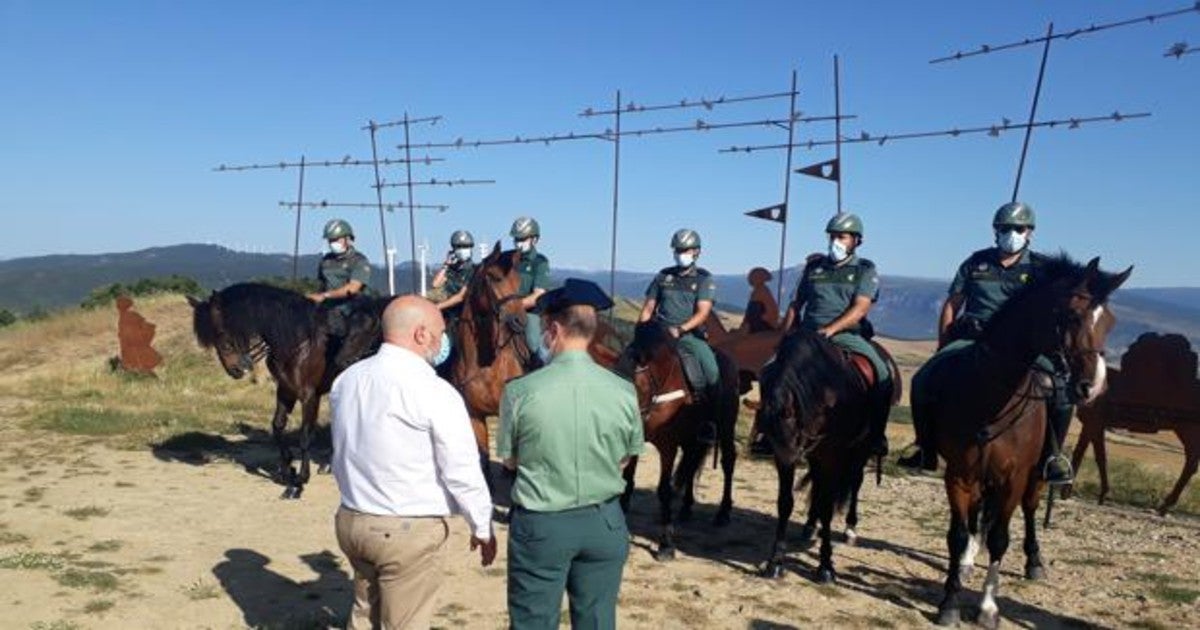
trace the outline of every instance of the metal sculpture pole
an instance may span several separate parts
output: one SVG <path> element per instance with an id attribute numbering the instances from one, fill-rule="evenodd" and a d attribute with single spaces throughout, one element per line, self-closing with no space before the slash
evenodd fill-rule
<path id="1" fill-rule="evenodd" d="M 840 68 L 839 57 L 835 53 L 834 58 L 834 85 L 835 107 L 835 158 L 838 169 L 838 176 L 836 180 L 837 200 L 837 213 L 841 213 L 843 209 L 842 196 L 842 170 L 841 151 L 842 143 L 840 105 Z M 789 140 L 789 151 L 791 143 Z"/>
<path id="2" fill-rule="evenodd" d="M 295 284 L 298 279 L 298 267 L 299 249 L 301 226 L 301 219 L 303 204 L 303 199 L 305 168 L 305 156 L 302 154 L 299 165 L 299 171 L 295 227 L 293 258 L 293 267 L 292 280 Z"/>
<path id="3" fill-rule="evenodd" d="M 782 304 L 782 297 L 784 285 L 784 277 L 787 231 L 790 208 L 790 187 L 793 152 L 794 131 L 796 118 L 795 111 L 797 91 L 797 72 L 793 69 L 791 79 L 791 84 L 788 121 L 788 147 L 786 155 L 786 165 L 784 173 L 784 194 L 781 227 L 781 239 L 779 261 L 779 274 L 777 286 L 777 304 Z"/>
<path id="4" fill-rule="evenodd" d="M 615 121 L 614 154 L 613 190 L 612 205 L 612 226 L 610 260 L 610 273 L 609 294 L 616 299 L 615 282 L 618 226 L 620 163 L 621 115 L 621 93 L 619 88 L 616 92 L 614 112 Z M 610 309 L 609 315 L 610 323 L 615 316 L 615 309 Z"/>
<path id="5" fill-rule="evenodd" d="M 1027 125 L 1025 131 L 1023 143 L 1015 179 L 1011 200 L 1013 202 L 1017 201 L 1024 168 L 1031 139 L 1033 128 L 1032 124 L 1035 119 L 1045 72 L 1047 60 L 1053 33 L 1053 22 L 1048 25 L 1036 84 Z"/>
<path id="6" fill-rule="evenodd" d="M 384 213 L 384 206 L 383 202 L 376 137 L 377 125 L 372 119 L 368 125 L 370 135 L 372 154 L 372 162 L 374 173 L 379 218 L 381 230 L 384 258 L 386 262 L 389 251 Z M 388 272 L 388 295 L 395 295 L 395 282 L 393 269 L 389 265 Z"/>

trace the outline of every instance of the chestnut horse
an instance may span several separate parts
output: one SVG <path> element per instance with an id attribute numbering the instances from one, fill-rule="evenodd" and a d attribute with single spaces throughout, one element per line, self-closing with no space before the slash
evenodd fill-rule
<path id="1" fill-rule="evenodd" d="M 329 309 L 315 304 L 297 292 L 264 284 L 240 283 L 212 293 L 207 300 L 187 299 L 193 308 L 193 326 L 195 337 L 202 347 L 215 349 L 222 366 L 230 377 L 238 380 L 251 371 L 256 360 L 265 356 L 265 362 L 276 383 L 276 406 L 271 425 L 274 439 L 280 453 L 280 464 L 272 479 L 286 486 L 282 498 L 299 499 L 310 476 L 310 446 L 316 427 L 320 397 L 328 392 L 335 376 L 356 360 L 374 352 L 381 342 L 379 317 L 388 299 L 361 298 L 353 302 L 354 308 L 347 320 L 348 335 L 339 343 L 332 342 L 327 332 L 326 317 Z M 293 467 L 291 449 L 284 440 L 288 416 L 298 401 L 302 407 L 299 444 L 301 465 L 298 471 Z"/>
<path id="2" fill-rule="evenodd" d="M 1079 399 L 1090 401 L 1104 388 L 1103 349 L 1108 327 L 1097 325 L 1105 315 L 1107 297 L 1129 277 L 1132 268 L 1118 275 L 1101 272 L 1098 257 L 1084 267 L 1063 256 L 1047 259 L 1037 277 L 1011 297 L 987 323 L 977 341 L 961 351 L 941 357 L 928 367 L 927 391 L 913 391 L 913 420 L 933 431 L 938 451 L 946 461 L 945 488 L 951 511 L 947 540 L 950 558 L 944 596 L 938 608 L 938 625 L 956 624 L 961 618 L 962 581 L 970 574 L 979 545 L 976 536 L 985 537 L 990 557 L 978 622 L 992 628 L 1000 622 L 996 599 L 1001 561 L 1009 543 L 1009 521 L 1018 504 L 1023 510 L 1025 529 L 1026 578 L 1041 579 L 1045 573 L 1036 535 L 1035 516 L 1043 483 L 1038 467 L 1046 431 L 1046 398 L 1051 395 L 1049 377 L 1036 371 L 1035 362 L 1040 355 L 1063 355 L 1072 374 L 1068 385 Z"/>
<path id="3" fill-rule="evenodd" d="M 723 493 L 713 524 L 719 526 L 728 525 L 732 508 L 732 483 L 736 455 L 735 432 L 738 412 L 739 385 L 737 367 L 724 353 L 716 352 L 720 377 L 716 401 L 698 399 L 688 386 L 675 340 L 663 325 L 648 321 L 635 326 L 634 339 L 623 358 L 619 371 L 631 378 L 636 388 L 643 421 L 645 439 L 654 445 L 660 456 L 659 481 L 656 492 L 659 503 L 660 536 L 654 556 L 659 560 L 669 560 L 675 557 L 673 502 L 677 492 L 683 496 L 678 520 L 689 520 L 694 502 L 694 483 L 709 448 L 696 439 L 701 422 L 716 423 L 723 476 Z M 638 458 L 631 459 L 624 471 L 626 489 L 621 499 L 622 508 L 628 511 L 633 489 Z M 681 450 L 683 455 L 677 468 L 675 462 Z"/>

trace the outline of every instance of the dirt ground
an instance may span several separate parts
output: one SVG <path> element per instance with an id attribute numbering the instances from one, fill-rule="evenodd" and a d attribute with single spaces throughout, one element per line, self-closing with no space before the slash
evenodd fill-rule
<path id="1" fill-rule="evenodd" d="M 104 375 L 60 373 L 37 367 L 72 361 L 98 361 L 112 342 L 99 337 L 109 324 L 65 320 L 50 327 L 0 338 L 0 360 L 29 367 L 0 379 L 0 628 L 321 628 L 339 625 L 347 617 L 351 599 L 348 566 L 335 544 L 332 518 L 339 499 L 332 477 L 316 476 L 301 501 L 280 500 L 281 489 L 261 474 L 274 465 L 274 451 L 261 429 L 202 434 L 179 448 L 115 447 L 110 441 L 28 429 L 27 419 L 52 401 L 61 383 L 85 383 L 75 397 L 109 396 Z M 719 491 L 720 474 L 706 467 L 700 480 L 696 519 L 680 528 L 678 560 L 662 564 L 651 557 L 655 536 L 657 456 L 648 445 L 630 518 L 633 543 L 619 605 L 621 628 L 923 627 L 930 625 L 945 575 L 946 500 L 938 479 L 886 474 L 881 485 L 863 487 L 859 545 L 834 547 L 840 583 L 835 587 L 814 585 L 815 550 L 795 545 L 784 578 L 770 581 L 756 574 L 769 550 L 774 529 L 775 475 L 771 462 L 741 457 L 736 473 L 733 523 L 719 530 L 708 525 Z M 1006 626 L 1196 628 L 1200 600 L 1200 521 L 1186 517 L 1160 518 L 1142 510 L 1099 507 L 1080 499 L 1056 505 L 1056 526 L 1040 536 L 1050 578 L 1040 583 L 1023 580 L 1019 522 L 1005 562 L 998 601 Z M 440 627 L 506 628 L 504 549 L 495 566 L 484 570 L 469 550 L 465 524 L 455 519 L 445 568 L 449 575 L 436 621 Z M 250 402 L 243 413 L 265 422 L 270 409 L 270 387 L 226 380 L 212 357 L 189 354 L 202 378 L 181 371 L 178 389 L 161 394 L 200 407 L 217 402 L 212 391 Z M 1114 440 L 1112 457 L 1132 456 L 1176 475 L 1180 461 L 1177 449 L 1136 436 Z M 146 306 L 164 341 L 186 339 L 187 328 L 172 306 Z M 918 342 L 895 348 L 902 365 L 929 351 Z M 912 440 L 908 426 L 891 427 L 892 444 L 898 448 Z M 32 351 L 60 338 L 73 341 L 40 357 Z M 967 587 L 977 595 L 985 572 L 978 571 Z M 168 360 L 181 363 L 180 351 L 167 347 Z M 507 539 L 504 525 L 496 525 L 501 544 Z"/>

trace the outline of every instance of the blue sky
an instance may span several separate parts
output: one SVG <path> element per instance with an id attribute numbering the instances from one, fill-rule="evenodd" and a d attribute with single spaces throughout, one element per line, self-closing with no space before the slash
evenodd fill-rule
<path id="1" fill-rule="evenodd" d="M 961 49 L 1040 34 L 1051 19 L 1059 30 L 1186 7 L 1190 0 L 1134 2 L 478 2 L 67 2 L 0 0 L 0 74 L 7 84 L 0 106 L 0 210 L 9 234 L 0 257 L 120 251 L 185 242 L 213 242 L 253 251 L 291 251 L 294 215 L 276 205 L 296 195 L 296 172 L 213 173 L 216 165 L 370 155 L 365 121 L 442 114 L 438 126 L 414 128 L 414 142 L 603 130 L 607 122 L 579 118 L 578 111 L 610 104 L 617 89 L 637 103 L 786 91 L 792 69 L 800 71 L 800 111 L 815 115 L 832 113 L 832 55 L 841 54 L 843 98 L 847 135 L 893 133 L 1025 119 L 1041 51 L 1035 47 L 932 66 L 927 60 Z M 1034 134 L 1021 195 L 1039 211 L 1038 247 L 1103 258 L 1108 268 L 1136 265 L 1134 286 L 1197 286 L 1194 238 L 1200 230 L 1199 134 L 1200 54 L 1167 60 L 1161 53 L 1175 41 L 1200 42 L 1200 13 L 1054 43 L 1039 115 L 1053 118 L 1151 110 L 1152 118 Z M 706 239 L 702 263 L 721 273 L 777 264 L 779 227 L 741 213 L 782 200 L 784 153 L 718 154 L 723 146 L 783 142 L 783 131 L 748 129 L 627 139 L 622 146 L 619 268 L 650 270 L 670 263 L 668 238 L 680 226 L 697 228 Z M 845 207 L 863 215 L 869 233 L 863 251 L 885 274 L 946 278 L 967 253 L 990 244 L 989 215 L 1010 193 L 1022 136 L 1010 132 L 998 138 L 979 136 L 848 146 L 843 157 Z M 491 178 L 498 184 L 471 188 L 417 188 L 417 203 L 449 203 L 448 212 L 417 211 L 417 238 L 441 252 L 450 231 L 463 226 L 481 239 L 500 238 L 515 215 L 532 214 L 543 224 L 543 248 L 556 267 L 607 268 L 613 172 L 611 144 L 593 142 L 436 151 L 446 162 L 416 169 L 417 178 Z M 824 246 L 821 228 L 835 208 L 835 188 L 829 183 L 793 175 L 788 263 Z M 625 128 L 785 117 L 785 100 L 759 104 L 625 117 Z M 309 200 L 373 201 L 371 169 L 310 169 L 305 194 Z M 358 246 L 377 262 L 382 256 L 375 210 L 345 210 L 360 234 Z M 318 251 L 320 225 L 335 213 L 314 210 L 303 215 L 302 251 Z M 408 216 L 387 217 L 389 239 L 408 254 Z M 832 148 L 796 151 L 796 166 L 832 158 Z M 395 129 L 379 133 L 385 156 L 395 157 L 403 135 Z M 831 124 L 799 126 L 799 139 L 833 137 Z M 404 175 L 393 167 L 384 176 L 395 182 Z"/>

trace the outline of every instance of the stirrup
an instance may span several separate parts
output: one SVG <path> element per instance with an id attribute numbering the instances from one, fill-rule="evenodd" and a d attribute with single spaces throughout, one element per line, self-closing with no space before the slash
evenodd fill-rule
<path id="1" fill-rule="evenodd" d="M 1048 458 L 1042 468 L 1041 475 L 1043 480 L 1049 485 L 1056 486 L 1069 485 L 1073 484 L 1074 478 L 1074 473 L 1070 461 L 1063 453 L 1059 452 Z M 1059 464 L 1058 472 L 1062 473 L 1061 476 L 1052 476 L 1051 473 L 1055 464 Z"/>

